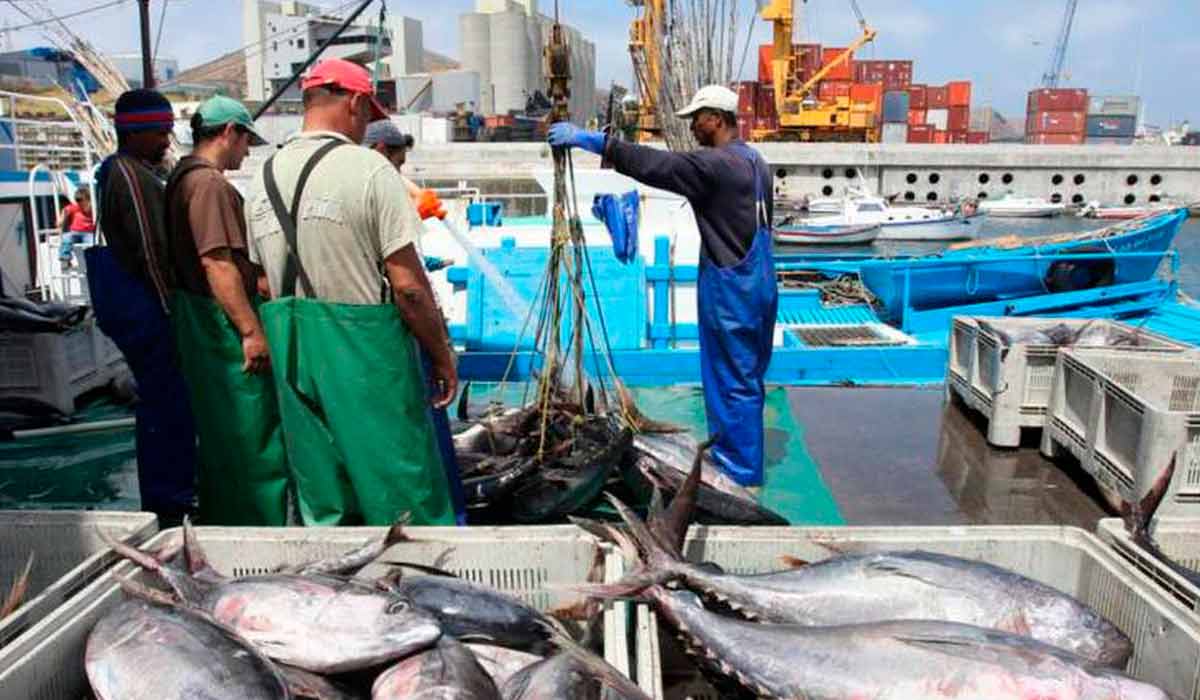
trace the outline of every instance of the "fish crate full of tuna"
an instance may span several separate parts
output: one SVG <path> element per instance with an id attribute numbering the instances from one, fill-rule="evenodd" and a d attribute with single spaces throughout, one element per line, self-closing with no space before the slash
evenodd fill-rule
<path id="1" fill-rule="evenodd" d="M 583 600 L 571 587 L 611 577 L 619 562 L 607 548 L 575 527 L 396 528 L 203 528 L 165 531 L 140 550 L 120 546 L 119 553 L 131 560 L 110 571 L 0 654 L 0 695 L 25 700 L 165 700 L 169 699 L 248 700 L 450 697 L 464 698 L 599 697 L 601 683 L 644 698 L 629 678 L 628 604 L 606 605 Z"/>
<path id="2" fill-rule="evenodd" d="M 1200 354 L 1192 352 L 1168 355 L 1135 354 L 1094 350 L 1084 352 L 1068 349 L 1059 353 L 1041 446 L 1042 453 L 1051 459 L 1070 453 L 1098 483 L 1102 492 L 1116 508 L 1125 503 L 1140 503 L 1165 476 L 1169 474 L 1164 498 L 1157 512 L 1168 517 L 1200 517 Z"/>
<path id="3" fill-rule="evenodd" d="M 622 579 L 591 589 L 599 596 L 638 600 L 635 677 L 648 695 L 672 700 L 738 697 L 841 699 L 854 697 L 1026 699 L 1030 698 L 1195 699 L 1200 685 L 1200 628 L 1191 623 L 1188 611 L 1091 534 L 1075 528 L 1052 526 L 982 527 L 692 528 L 682 542 L 671 529 L 672 517 L 652 517 L 644 524 L 626 509 L 630 529 L 596 528 L 619 544 L 628 562 Z"/>
<path id="4" fill-rule="evenodd" d="M 1144 329 L 1119 322 L 1101 319 L 1022 318 L 1012 317 L 955 317 L 952 326 L 946 380 L 947 390 L 956 393 L 966 405 L 983 414 L 988 420 L 987 440 L 992 445 L 1010 447 L 1019 446 L 1022 428 L 1043 428 L 1058 350 L 1064 347 L 1164 354 L 1188 351 L 1190 346 Z"/>
<path id="5" fill-rule="evenodd" d="M 0 649 L 44 618 L 86 586 L 118 563 L 119 557 L 105 541 L 104 537 L 130 544 L 142 543 L 158 532 L 157 520 L 152 513 L 92 511 L 87 512 L 14 510 L 0 512 L 0 585 L 6 587 L 0 607 Z"/>

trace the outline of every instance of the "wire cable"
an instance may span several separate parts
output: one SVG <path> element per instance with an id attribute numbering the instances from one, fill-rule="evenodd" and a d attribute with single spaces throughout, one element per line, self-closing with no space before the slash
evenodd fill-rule
<path id="1" fill-rule="evenodd" d="M 25 24 L 7 27 L 5 31 L 11 32 L 34 28 L 54 23 L 106 9 L 124 4 L 129 0 L 114 0 L 77 11 L 57 16 L 51 16 L 38 20 L 34 19 L 34 16 L 19 6 L 15 0 L 7 0 L 9 4 L 25 16 L 33 21 Z"/>
<path id="2" fill-rule="evenodd" d="M 162 7 L 160 13 L 158 24 L 158 28 L 153 48 L 151 60 L 151 65 L 153 66 L 157 59 L 158 50 L 160 45 L 164 26 L 167 7 L 169 3 L 169 0 L 162 0 Z"/>

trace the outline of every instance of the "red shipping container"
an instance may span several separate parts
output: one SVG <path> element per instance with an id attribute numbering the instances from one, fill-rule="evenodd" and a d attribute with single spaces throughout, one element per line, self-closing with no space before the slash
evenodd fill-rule
<path id="1" fill-rule="evenodd" d="M 928 109 L 927 98 L 927 85 L 916 84 L 910 86 L 908 90 L 910 98 L 910 102 L 909 106 L 911 110 L 924 110 Z"/>
<path id="2" fill-rule="evenodd" d="M 755 112 L 759 93 L 759 83 L 755 82 L 746 81 L 737 84 L 738 104 L 738 114 L 752 114 Z"/>
<path id="3" fill-rule="evenodd" d="M 907 122 L 910 127 L 924 125 L 926 122 L 926 110 L 922 109 L 909 109 Z"/>
<path id="4" fill-rule="evenodd" d="M 926 125 L 909 126 L 908 133 L 908 143 L 932 143 L 935 131 L 933 127 Z"/>
<path id="5" fill-rule="evenodd" d="M 967 133 L 967 144 L 986 144 L 990 142 L 990 134 L 985 131 L 972 131 Z"/>
<path id="6" fill-rule="evenodd" d="M 1086 89 L 1038 89 L 1030 92 L 1027 101 L 1027 113 L 1060 111 L 1065 112 L 1087 112 L 1088 106 L 1088 94 Z"/>
<path id="7" fill-rule="evenodd" d="M 907 90 L 911 84 L 912 74 L 912 61 L 869 60 L 871 61 L 855 61 L 855 81 L 862 83 L 882 83 L 885 90 Z"/>
<path id="8" fill-rule="evenodd" d="M 947 143 L 954 144 L 965 144 L 969 143 L 968 136 L 968 132 L 964 131 L 948 131 Z"/>
<path id="9" fill-rule="evenodd" d="M 1086 112 L 1067 112 L 1050 111 L 1029 114 L 1027 120 L 1027 134 L 1084 134 L 1086 130 L 1086 122 L 1087 116 Z"/>
<path id="10" fill-rule="evenodd" d="M 969 107 L 971 103 L 971 83 L 968 81 L 953 81 L 948 83 L 946 87 L 948 91 L 948 103 L 949 107 Z"/>
<path id="11" fill-rule="evenodd" d="M 843 81 L 825 80 L 820 83 L 818 94 L 819 99 L 826 101 L 831 101 L 839 97 L 849 97 L 853 83 L 849 81 Z"/>
<path id="12" fill-rule="evenodd" d="M 759 56 L 758 79 L 760 83 L 769 84 L 773 82 L 773 76 L 772 63 L 774 52 L 773 44 L 764 44 L 759 46 Z"/>
<path id="13" fill-rule="evenodd" d="M 822 64 L 822 48 L 820 44 L 798 44 L 793 47 L 796 62 L 799 69 L 803 71 L 810 71 L 810 75 L 820 68 Z"/>
<path id="14" fill-rule="evenodd" d="M 840 81 L 853 81 L 854 77 L 853 56 L 851 55 L 828 72 L 825 77 L 827 80 Z M 822 48 L 822 66 L 827 66 L 844 53 L 846 48 Z"/>
<path id="15" fill-rule="evenodd" d="M 1085 140 L 1084 134 L 1032 134 L 1026 136 L 1026 143 L 1030 144 L 1045 145 L 1082 145 Z"/>
<path id="16" fill-rule="evenodd" d="M 947 87 L 943 86 L 928 86 L 926 92 L 926 109 L 947 109 L 949 106 L 949 91 Z"/>
<path id="17" fill-rule="evenodd" d="M 760 115 L 755 117 L 754 124 L 754 130 L 759 131 L 775 131 L 778 127 L 778 120 L 772 113 L 772 116 L 766 117 Z"/>
<path id="18" fill-rule="evenodd" d="M 739 138 L 743 141 L 751 141 L 751 132 L 753 128 L 753 118 L 743 118 L 739 115 L 738 124 Z"/>
<path id="19" fill-rule="evenodd" d="M 883 90 L 883 83 L 852 83 L 850 89 L 849 95 L 852 102 L 861 103 L 869 103 L 880 104 L 882 100 Z"/>
<path id="20" fill-rule="evenodd" d="M 756 116 L 763 117 L 774 118 L 777 113 L 775 101 L 775 92 L 773 87 L 763 86 L 759 89 L 757 97 Z"/>
<path id="21" fill-rule="evenodd" d="M 948 110 L 948 130 L 955 132 L 965 132 L 969 129 L 970 121 L 970 108 L 967 106 L 951 106 Z"/>
<path id="22" fill-rule="evenodd" d="M 944 144 L 948 143 L 949 135 L 947 131 L 934 129 L 933 134 L 932 143 L 937 144 Z"/>

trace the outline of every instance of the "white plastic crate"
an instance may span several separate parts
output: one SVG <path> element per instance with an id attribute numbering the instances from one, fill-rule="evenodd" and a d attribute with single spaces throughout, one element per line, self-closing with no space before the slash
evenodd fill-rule
<path id="1" fill-rule="evenodd" d="M 1051 401 L 1041 446 L 1043 454 L 1052 458 L 1069 451 L 1104 490 L 1127 501 L 1140 501 L 1174 458 L 1176 470 L 1159 511 L 1164 516 L 1200 516 L 1200 354 L 1154 355 L 1099 351 L 1078 352 L 1065 349 L 1059 356 Z"/>
<path id="2" fill-rule="evenodd" d="M 414 541 L 400 543 L 389 550 L 381 559 L 433 564 L 443 552 L 451 552 L 443 566 L 464 578 L 505 592 L 543 609 L 578 598 L 562 584 L 583 583 L 599 565 L 599 578 L 619 575 L 620 563 L 610 550 L 574 526 L 540 527 L 413 527 L 407 531 Z M 132 575 L 143 581 L 147 575 L 126 561 L 101 577 L 19 639 L 0 650 L 0 695 L 25 700 L 79 700 L 88 690 L 84 669 L 84 651 L 88 634 L 104 613 L 122 599 L 116 579 Z M 211 564 L 222 573 L 233 575 L 265 574 L 283 565 L 293 565 L 344 552 L 386 532 L 386 528 L 241 528 L 201 527 L 196 530 Z M 628 604 L 615 602 L 605 611 L 605 658 L 627 675 L 631 664 L 627 630 Z M 178 528 L 161 533 L 144 546 L 151 549 L 179 536 Z M 384 568 L 376 564 L 363 571 L 362 576 L 382 575 Z"/>
<path id="3" fill-rule="evenodd" d="M 112 363 L 110 354 L 107 363 L 101 354 L 102 350 L 96 338 L 101 333 L 90 319 L 63 333 L 0 333 L 0 395 L 32 399 L 52 406 L 66 415 L 73 413 L 75 399 L 83 393 L 107 385 L 114 377 L 114 371 L 120 368 Z"/>
<path id="4" fill-rule="evenodd" d="M 1126 530 L 1124 520 L 1117 518 L 1105 518 L 1098 523 L 1097 531 L 1102 540 L 1110 544 L 1116 552 L 1177 599 L 1195 615 L 1194 624 L 1200 627 L 1200 588 L 1175 572 L 1133 541 Z M 1193 570 L 1200 571 L 1200 518 L 1156 518 L 1153 528 L 1153 539 L 1160 549 L 1176 563 Z"/>
<path id="5" fill-rule="evenodd" d="M 1058 346 L 1050 344 L 1020 343 L 1009 344 L 990 328 L 1014 335 L 1060 324 L 1078 330 L 1086 327 L 1089 331 L 1118 333 L 1137 337 L 1137 346 L 1095 346 L 1095 348 L 1122 352 L 1177 353 L 1189 350 L 1190 346 L 1160 335 L 1122 323 L 1101 319 L 1028 318 L 1019 317 L 955 317 L 949 343 L 950 355 L 946 379 L 947 388 L 958 394 L 967 405 L 983 414 L 988 420 L 987 440 L 990 444 L 1014 448 L 1020 444 L 1021 428 L 1043 428 L 1050 394 Z M 1075 350 L 1084 350 L 1084 346 L 1074 346 Z"/>
<path id="6" fill-rule="evenodd" d="M 26 601 L 10 615 L 0 620 L 0 649 L 46 617 L 66 601 L 117 563 L 118 557 L 99 536 L 101 530 L 118 541 L 139 545 L 158 531 L 157 519 L 152 513 L 93 511 L 0 511 L 0 584 L 3 596 L 23 569 L 32 553 L 34 557 Z"/>
<path id="7" fill-rule="evenodd" d="M 723 526 L 691 529 L 686 547 L 689 561 L 713 561 L 731 572 L 754 573 L 781 569 L 780 556 L 787 555 L 814 562 L 834 556 L 833 550 L 851 552 L 915 549 L 986 561 L 1012 570 L 1071 595 L 1097 610 L 1130 637 L 1135 649 L 1126 672 L 1139 679 L 1157 685 L 1174 698 L 1200 700 L 1200 630 L 1189 612 L 1094 536 L 1080 529 L 1054 526 L 768 528 Z M 687 698 L 716 700 L 719 696 L 693 673 L 690 659 L 682 665 L 663 654 L 656 615 L 639 604 L 636 631 L 636 677 L 640 686 L 655 699 L 681 700 Z M 668 688 L 663 685 L 664 676 L 678 680 Z"/>

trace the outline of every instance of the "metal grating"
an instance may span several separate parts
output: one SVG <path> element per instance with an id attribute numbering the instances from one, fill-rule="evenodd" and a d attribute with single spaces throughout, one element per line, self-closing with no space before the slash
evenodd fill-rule
<path id="1" fill-rule="evenodd" d="M 869 325 L 815 326 L 798 326 L 789 328 L 806 346 L 815 347 L 878 346 L 890 346 L 903 345 L 904 341 L 884 334 L 876 327 Z"/>

